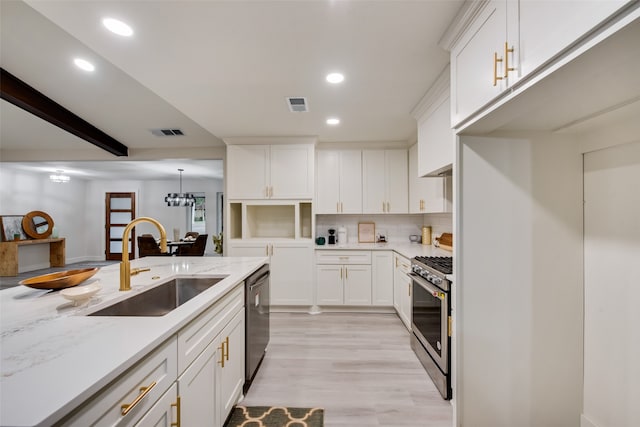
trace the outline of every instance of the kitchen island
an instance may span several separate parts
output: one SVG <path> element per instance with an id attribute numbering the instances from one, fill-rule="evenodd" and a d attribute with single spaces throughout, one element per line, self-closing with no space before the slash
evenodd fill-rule
<path id="1" fill-rule="evenodd" d="M 204 257 L 148 257 L 131 261 L 131 268 L 151 268 L 131 277 L 131 291 L 119 292 L 119 265 L 103 267 L 96 275 L 79 286 L 99 282 L 103 288 L 86 304 L 76 307 L 55 291 L 39 290 L 20 286 L 0 292 L 1 369 L 0 386 L 0 426 L 49 426 L 63 419 L 98 393 L 159 347 L 170 341 L 188 324 L 231 293 L 241 293 L 243 280 L 269 260 L 263 257 L 248 258 Z M 220 282 L 163 316 L 149 317 L 87 316 L 88 314 L 133 296 L 176 277 L 225 277 Z"/>

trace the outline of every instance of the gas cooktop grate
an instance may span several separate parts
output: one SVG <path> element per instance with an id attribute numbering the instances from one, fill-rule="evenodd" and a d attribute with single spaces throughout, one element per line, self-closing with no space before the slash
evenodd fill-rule
<path id="1" fill-rule="evenodd" d="M 423 257 L 419 256 L 414 258 L 416 261 L 434 269 L 444 274 L 452 274 L 452 257 Z"/>

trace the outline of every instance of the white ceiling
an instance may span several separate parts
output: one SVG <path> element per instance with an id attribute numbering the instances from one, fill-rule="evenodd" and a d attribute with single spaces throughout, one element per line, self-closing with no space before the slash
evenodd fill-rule
<path id="1" fill-rule="evenodd" d="M 2 18 L 0 60 L 2 67 L 129 147 L 131 159 L 158 158 L 150 152 L 161 149 L 165 158 L 215 158 L 225 136 L 316 136 L 320 142 L 406 142 L 415 137 L 416 125 L 410 113 L 448 62 L 448 55 L 437 43 L 463 2 L 459 0 L 391 1 L 306 0 L 294 1 L 44 1 L 2 1 L 0 5 Z M 12 160 L 30 157 L 29 151 L 41 150 L 60 161 L 67 154 L 73 158 L 110 160 L 114 158 L 73 137 L 33 124 L 33 118 L 2 101 L 0 111 L 0 154 Z M 107 15 L 130 23 L 136 34 L 127 39 L 110 34 L 100 23 Z M 290 113 L 284 100 L 287 96 L 305 96 L 309 103 L 309 113 Z M 180 127 L 187 136 L 178 138 L 154 137 L 149 130 L 162 127 Z M 97 71 L 87 75 L 71 63 L 77 55 L 94 62 Z M 333 87 L 323 79 L 331 71 L 344 72 L 344 83 Z M 342 124 L 332 128 L 324 123 L 328 116 L 339 116 Z"/>

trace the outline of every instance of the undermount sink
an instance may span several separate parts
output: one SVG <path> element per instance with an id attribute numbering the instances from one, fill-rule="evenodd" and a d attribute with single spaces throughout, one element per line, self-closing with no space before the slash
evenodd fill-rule
<path id="1" fill-rule="evenodd" d="M 227 276 L 222 277 L 210 278 L 177 278 L 164 283 L 153 288 L 88 315 L 91 316 L 163 316 L 216 284 Z"/>

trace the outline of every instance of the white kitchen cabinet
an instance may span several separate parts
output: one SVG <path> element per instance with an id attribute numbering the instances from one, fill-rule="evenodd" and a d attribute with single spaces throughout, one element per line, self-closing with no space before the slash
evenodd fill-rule
<path id="1" fill-rule="evenodd" d="M 363 213 L 373 214 L 380 213 L 408 213 L 408 166 L 406 150 L 363 150 L 362 155 L 363 179 Z"/>
<path id="2" fill-rule="evenodd" d="M 181 420 L 184 425 L 198 425 L 204 420 L 217 420 L 217 425 L 221 426 L 235 403 L 241 397 L 244 380 L 244 350 L 245 346 L 244 335 L 244 288 L 240 286 L 218 303 L 200 315 L 178 333 L 178 352 L 179 366 L 187 367 L 178 379 L 178 389 L 181 400 Z"/>
<path id="3" fill-rule="evenodd" d="M 211 342 L 197 358 L 178 379 L 178 389 L 180 397 L 181 413 L 181 424 L 186 426 L 191 425 L 199 425 L 204 420 L 220 420 L 220 405 L 216 398 L 216 388 L 220 380 L 217 375 L 219 370 L 218 363 L 223 356 L 223 352 L 218 348 L 219 339 Z"/>
<path id="4" fill-rule="evenodd" d="M 398 254 L 394 254 L 394 306 L 398 315 L 408 330 L 411 330 L 411 319 L 412 301 L 411 296 L 412 288 L 412 283 L 411 278 L 407 275 L 410 271 L 410 261 L 406 258 Z"/>
<path id="5" fill-rule="evenodd" d="M 393 251 L 372 251 L 372 266 L 371 273 L 372 289 L 372 305 L 377 306 L 393 306 Z"/>
<path id="6" fill-rule="evenodd" d="M 312 199 L 314 194 L 314 144 L 276 144 L 272 145 L 227 145 L 227 199 L 231 200 L 250 199 Z"/>
<path id="7" fill-rule="evenodd" d="M 551 2 L 545 1 L 519 0 L 519 28 L 520 68 L 519 73 L 521 77 L 529 74 L 549 60 L 619 9 L 630 1 L 624 0 L 582 1 L 578 3 L 565 1 Z"/>
<path id="8" fill-rule="evenodd" d="M 504 44 L 508 41 L 511 45 L 518 41 L 508 39 L 507 17 L 508 9 L 517 8 L 517 2 L 502 0 L 490 0 L 466 31 L 451 52 L 452 112 L 452 121 L 454 126 L 469 116 L 502 92 L 507 86 L 508 80 L 504 78 Z M 514 55 L 509 52 L 509 61 L 513 63 Z M 511 34 L 515 37 L 516 33 Z"/>
<path id="9" fill-rule="evenodd" d="M 292 240 L 288 241 L 284 240 L 275 240 L 235 241 L 230 243 L 228 248 L 230 256 L 270 256 L 270 268 L 271 274 L 270 283 L 271 305 L 312 305 L 313 301 L 312 289 L 313 283 L 313 243 L 309 241 L 298 241 Z"/>
<path id="10" fill-rule="evenodd" d="M 451 188 L 451 176 L 445 177 L 419 177 L 417 167 L 418 144 L 414 144 L 410 149 L 409 154 L 409 192 L 410 196 L 409 209 L 409 213 L 415 214 L 424 213 L 434 213 L 451 212 L 451 205 L 452 199 Z"/>
<path id="11" fill-rule="evenodd" d="M 219 357 L 217 361 L 218 374 L 216 383 L 219 387 L 216 394 L 218 397 L 219 412 L 218 425 L 221 427 L 235 404 L 242 395 L 245 375 L 245 309 L 235 314 L 233 318 L 225 327 L 217 340 L 219 352 L 225 351 Z M 185 423 L 185 425 L 197 425 L 198 423 Z M 204 418 L 199 418 L 200 424 Z"/>
<path id="12" fill-rule="evenodd" d="M 417 167 L 416 175 L 421 177 L 430 176 L 437 177 L 446 171 L 451 169 L 453 164 L 455 141 L 456 139 L 455 134 L 451 126 L 451 112 L 449 91 L 447 90 L 432 102 L 434 103 L 418 121 Z M 446 76 L 447 84 L 450 78 Z"/>
<path id="13" fill-rule="evenodd" d="M 316 269 L 317 297 L 316 304 L 321 305 L 372 305 L 371 255 L 369 251 L 319 251 L 316 255 Z M 338 264 L 331 264 L 337 260 L 342 263 Z"/>
<path id="14" fill-rule="evenodd" d="M 172 337 L 126 372 L 111 385 L 81 406 L 79 410 L 60 425 L 67 426 L 110 426 L 114 425 L 125 426 L 134 426 L 142 417 L 171 386 L 177 378 L 177 340 Z M 123 408 L 123 405 L 130 405 L 130 408 Z"/>
<path id="15" fill-rule="evenodd" d="M 469 7 L 463 10 L 461 21 L 451 27 L 462 34 L 446 34 L 444 39 L 453 41 L 449 45 L 451 52 L 451 105 L 452 123 L 455 127 L 475 113 L 482 110 L 507 89 L 512 88 L 518 81 L 535 73 L 562 57 L 571 46 L 630 1 L 618 0 L 574 2 L 560 2 L 525 0 L 491 0 L 485 3 L 480 1 L 469 3 Z"/>
<path id="16" fill-rule="evenodd" d="M 332 214 L 336 213 L 355 214 L 362 213 L 362 155 L 360 150 L 319 150 L 317 154 L 317 170 L 316 214 Z"/>

